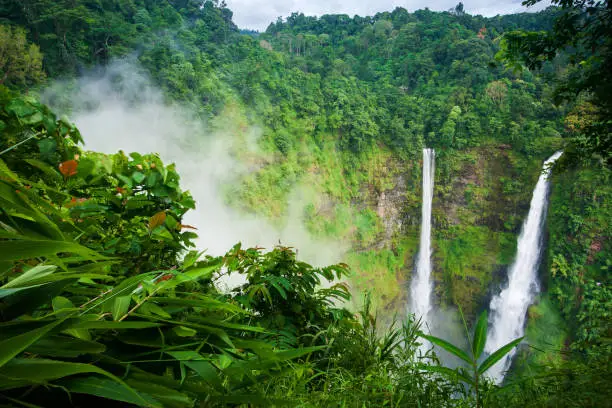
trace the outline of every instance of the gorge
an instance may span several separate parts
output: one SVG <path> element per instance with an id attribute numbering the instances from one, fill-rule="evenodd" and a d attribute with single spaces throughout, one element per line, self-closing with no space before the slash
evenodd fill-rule
<path id="1" fill-rule="evenodd" d="M 490 16 L 472 15 L 461 4 L 445 11 L 395 9 L 369 16 L 290 14 L 257 33 L 237 26 L 226 1 L 209 0 L 0 0 L 0 406 L 134 406 L 179 408 L 240 406 L 485 408 L 606 406 L 610 400 L 610 292 L 612 195 L 609 143 L 612 104 L 609 100 L 610 16 L 608 3 L 552 2 L 553 6 L 538 12 Z"/>

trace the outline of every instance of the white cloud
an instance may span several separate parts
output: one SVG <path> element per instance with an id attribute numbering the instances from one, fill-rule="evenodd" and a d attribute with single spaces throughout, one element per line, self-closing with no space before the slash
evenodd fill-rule
<path id="1" fill-rule="evenodd" d="M 443 11 L 455 7 L 460 0 L 438 0 L 424 4 L 423 2 L 414 0 L 405 1 L 389 0 L 380 0 L 376 1 L 366 0 L 226 0 L 229 8 L 234 12 L 234 22 L 241 28 L 257 29 L 264 32 L 268 25 L 279 17 L 286 17 L 293 12 L 301 12 L 307 15 L 342 14 L 367 16 L 384 11 L 391 11 L 397 7 L 403 7 L 410 11 L 414 11 L 426 7 L 436 11 Z M 526 7 L 521 5 L 521 0 L 477 0 L 473 1 L 463 1 L 466 12 L 474 15 L 479 14 L 486 16 L 528 11 Z M 544 9 L 550 1 L 545 1 L 528 10 L 533 11 Z"/>

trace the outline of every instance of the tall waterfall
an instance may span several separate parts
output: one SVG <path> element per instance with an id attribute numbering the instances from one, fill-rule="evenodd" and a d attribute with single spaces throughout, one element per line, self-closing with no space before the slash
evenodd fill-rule
<path id="1" fill-rule="evenodd" d="M 562 152 L 557 152 L 544 162 L 544 169 L 536 185 L 530 205 L 530 209 L 527 218 L 524 222 L 517 244 L 517 251 L 516 258 L 509 270 L 509 279 L 508 286 L 497 295 L 492 298 L 490 305 L 491 312 L 489 324 L 491 328 L 484 350 L 489 354 L 513 340 L 523 336 L 527 310 L 539 288 L 537 275 L 542 248 L 542 232 L 547 208 L 549 184 L 548 179 L 551 165 L 561 156 Z M 511 360 L 514 354 L 514 350 L 489 370 L 488 375 L 498 383 L 502 381 L 505 373 L 510 366 Z"/>
<path id="2" fill-rule="evenodd" d="M 432 286 L 430 278 L 431 272 L 431 223 L 433 190 L 434 186 L 435 160 L 435 151 L 432 149 L 423 149 L 422 202 L 422 215 L 420 237 L 420 247 L 418 257 L 418 262 L 416 268 L 416 273 L 412 280 L 410 298 L 410 311 L 416 315 L 416 318 L 422 318 L 422 323 L 427 326 L 428 320 L 428 316 L 431 309 L 431 300 Z"/>

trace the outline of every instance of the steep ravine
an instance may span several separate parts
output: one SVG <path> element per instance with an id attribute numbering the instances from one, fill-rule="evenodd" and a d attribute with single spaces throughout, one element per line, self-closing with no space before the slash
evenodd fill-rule
<path id="1" fill-rule="evenodd" d="M 467 316 L 473 317 L 477 310 L 486 306 L 492 290 L 503 281 L 507 267 L 513 259 L 521 223 L 528 211 L 531 191 L 539 175 L 541 163 L 548 152 L 543 152 L 541 157 L 527 158 L 507 145 L 492 142 L 483 146 L 450 153 L 442 151 L 437 155 L 432 215 L 432 258 L 434 289 L 433 304 L 445 306 L 460 304 Z M 312 188 L 316 197 L 306 208 L 309 229 L 313 235 L 345 240 L 351 245 L 344 259 L 353 269 L 352 285 L 358 305 L 361 291 L 370 290 L 376 306 L 387 321 L 394 314 L 404 314 L 408 300 L 408 287 L 412 277 L 419 244 L 421 208 L 422 157 L 400 159 L 383 147 L 379 147 L 360 163 L 358 168 L 349 170 L 341 164 L 340 156 L 330 150 L 320 157 L 310 156 L 313 161 L 306 169 L 301 181 Z M 267 163 L 261 171 L 274 171 L 275 163 Z"/>
<path id="2" fill-rule="evenodd" d="M 491 287 L 499 285 L 503 279 L 506 267 L 512 262 L 521 222 L 528 210 L 531 189 L 539 174 L 540 160 L 536 158 L 528 161 L 504 145 L 492 145 L 456 153 L 451 157 L 442 155 L 438 160 L 440 167 L 436 172 L 436 184 L 433 203 L 433 256 L 434 304 L 450 305 L 459 303 L 467 316 L 473 316 L 476 310 L 487 303 Z M 396 284 L 405 289 L 391 298 L 381 294 L 386 311 L 401 313 L 401 305 L 407 304 L 407 284 L 412 277 L 418 245 L 421 203 L 413 201 L 420 196 L 421 162 L 415 170 L 410 163 L 403 163 L 393 177 L 393 188 L 380 192 L 373 206 L 384 227 L 377 245 L 378 250 L 391 250 L 402 264 L 396 274 Z"/>

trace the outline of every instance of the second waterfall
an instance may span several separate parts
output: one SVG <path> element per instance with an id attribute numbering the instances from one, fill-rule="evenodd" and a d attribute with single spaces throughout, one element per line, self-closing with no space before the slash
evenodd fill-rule
<path id="1" fill-rule="evenodd" d="M 516 259 L 509 269 L 507 286 L 497 295 L 492 298 L 490 307 L 491 311 L 490 325 L 491 329 L 485 345 L 485 351 L 490 354 L 511 341 L 524 335 L 527 311 L 539 289 L 538 284 L 538 269 L 543 247 L 542 238 L 548 202 L 549 178 L 552 164 L 561 156 L 562 152 L 557 152 L 544 162 L 543 171 L 539 178 L 533 193 L 529 212 L 524 222 L 518 239 Z M 510 366 L 515 350 L 512 350 L 509 354 L 491 368 L 488 374 L 498 383 L 502 381 L 506 372 Z"/>
<path id="2" fill-rule="evenodd" d="M 425 148 L 423 152 L 422 199 L 422 215 L 420 237 L 420 245 L 415 274 L 412 280 L 410 295 L 410 312 L 414 313 L 417 319 L 422 318 L 423 327 L 426 331 L 429 322 L 428 317 L 432 308 L 431 303 L 432 288 L 431 277 L 431 230 L 432 204 L 434 185 L 435 163 L 435 150 Z"/>

